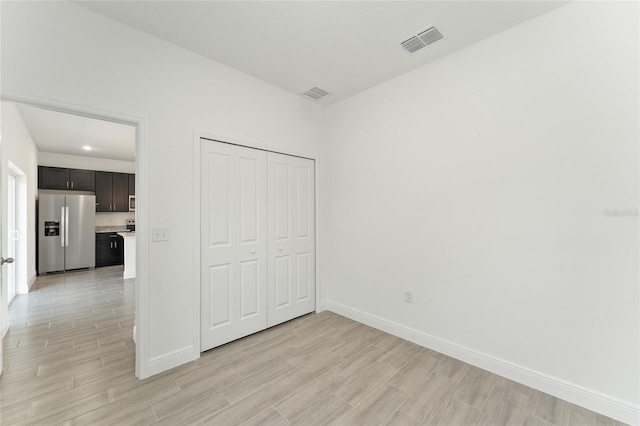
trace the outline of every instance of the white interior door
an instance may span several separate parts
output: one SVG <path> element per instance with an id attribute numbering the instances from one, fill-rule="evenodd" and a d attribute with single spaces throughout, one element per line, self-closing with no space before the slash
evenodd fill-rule
<path id="1" fill-rule="evenodd" d="M 269 242 L 268 259 L 268 326 L 272 326 L 311 312 L 315 310 L 315 177 L 313 160 L 273 153 L 268 153 L 268 238 Z"/>
<path id="2" fill-rule="evenodd" d="M 201 144 L 201 351 L 207 350 L 266 328 L 267 320 L 266 297 L 267 269 L 267 221 L 266 152 L 202 139 Z"/>

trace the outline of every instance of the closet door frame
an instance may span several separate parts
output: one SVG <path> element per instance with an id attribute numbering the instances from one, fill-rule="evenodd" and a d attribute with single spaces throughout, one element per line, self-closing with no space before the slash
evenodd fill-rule
<path id="1" fill-rule="evenodd" d="M 200 234 L 201 228 L 200 222 L 201 218 L 201 187 L 200 183 L 201 171 L 200 159 L 201 149 L 201 139 L 235 145 L 246 148 L 252 148 L 270 152 L 313 160 L 314 164 L 315 188 L 314 186 L 315 235 L 315 312 L 322 312 L 320 297 L 320 280 L 319 237 L 320 220 L 319 207 L 320 161 L 317 156 L 299 152 L 277 150 L 272 147 L 260 143 L 202 131 L 194 130 L 193 144 L 194 148 L 193 166 L 194 196 L 194 236 L 193 240 L 194 260 L 193 269 L 195 277 L 194 278 L 193 328 L 194 346 L 195 352 L 200 353 L 201 343 L 201 262 Z"/>

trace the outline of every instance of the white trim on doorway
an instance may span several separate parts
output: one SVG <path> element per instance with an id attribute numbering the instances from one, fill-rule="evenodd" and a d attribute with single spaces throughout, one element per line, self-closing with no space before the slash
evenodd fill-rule
<path id="1" fill-rule="evenodd" d="M 314 160 L 315 168 L 315 258 L 316 265 L 315 269 L 316 283 L 315 287 L 316 295 L 316 312 L 322 312 L 320 296 L 320 241 L 319 228 L 320 214 L 319 210 L 320 202 L 319 196 L 320 192 L 319 180 L 320 159 L 316 156 L 294 151 L 283 151 L 256 141 L 241 139 L 228 135 L 215 133 L 194 129 L 193 143 L 194 149 L 193 177 L 194 187 L 194 203 L 193 207 L 194 217 L 194 236 L 193 241 L 194 257 L 194 299 L 193 312 L 194 334 L 193 359 L 199 358 L 201 345 L 200 338 L 200 282 L 201 278 L 200 269 L 200 257 L 201 253 L 200 246 L 200 177 L 201 170 L 200 165 L 201 139 L 206 139 L 251 148 Z"/>
<path id="2" fill-rule="evenodd" d="M 137 190 L 136 199 L 136 249 L 137 253 L 136 302 L 136 358 L 135 373 L 138 378 L 143 379 L 153 374 L 150 364 L 150 315 L 149 264 L 148 254 L 149 250 L 149 157 L 148 118 L 121 112 L 111 111 L 73 103 L 60 99 L 47 98 L 16 90 L 0 89 L 0 99 L 4 101 L 27 104 L 35 107 L 134 126 L 136 130 L 136 186 Z"/>

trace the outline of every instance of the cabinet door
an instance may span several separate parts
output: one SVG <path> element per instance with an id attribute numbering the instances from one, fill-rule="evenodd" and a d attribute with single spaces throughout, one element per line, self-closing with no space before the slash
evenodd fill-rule
<path id="1" fill-rule="evenodd" d="M 55 189 L 64 190 L 69 189 L 69 170 L 65 168 L 39 166 L 39 189 Z"/>
<path id="2" fill-rule="evenodd" d="M 113 257 L 112 244 L 110 234 L 106 233 L 97 233 L 96 236 L 96 251 L 95 249 L 96 256 L 95 267 L 111 266 L 113 263 Z"/>
<path id="3" fill-rule="evenodd" d="M 96 212 L 108 212 L 112 211 L 112 173 L 108 172 L 101 172 L 95 171 L 95 182 L 96 204 Z"/>
<path id="4" fill-rule="evenodd" d="M 129 195 L 134 195 L 136 194 L 135 189 L 135 174 L 130 174 L 128 175 L 129 183 Z"/>
<path id="5" fill-rule="evenodd" d="M 110 239 L 113 245 L 112 251 L 113 253 L 113 265 L 124 265 L 124 238 L 121 236 L 116 234 L 112 234 Z"/>
<path id="6" fill-rule="evenodd" d="M 81 191 L 95 191 L 95 171 L 89 170 L 69 169 L 69 177 L 70 187 L 69 189 Z"/>
<path id="7" fill-rule="evenodd" d="M 118 173 L 113 173 L 112 181 L 112 185 L 113 190 L 112 195 L 112 205 L 113 203 L 112 211 L 119 212 L 128 212 L 129 181 L 128 174 Z"/>
<path id="8" fill-rule="evenodd" d="M 279 324 L 315 310 L 315 197 L 314 160 L 272 153 L 268 155 L 268 287 L 268 327 Z"/>

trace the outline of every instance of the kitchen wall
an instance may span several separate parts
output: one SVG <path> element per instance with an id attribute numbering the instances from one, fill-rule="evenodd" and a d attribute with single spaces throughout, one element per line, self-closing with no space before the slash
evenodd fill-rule
<path id="1" fill-rule="evenodd" d="M 393 331 L 492 370 L 633 423 L 638 423 L 640 338 L 638 254 L 639 163 L 638 4 L 627 2 L 574 2 L 433 63 L 328 107 L 321 217 L 323 291 L 328 308 Z M 405 289 L 414 292 L 412 304 L 403 302 Z"/>
<path id="2" fill-rule="evenodd" d="M 83 169 L 135 174 L 135 162 L 131 161 L 124 161 L 98 158 L 54 153 L 44 152 L 39 153 L 38 165 L 45 166 Z"/>
<path id="3" fill-rule="evenodd" d="M 36 227 L 35 218 L 35 204 L 37 189 L 37 169 L 38 153 L 35 145 L 15 105 L 8 102 L 0 102 L 1 161 L 2 185 L 1 191 L 2 201 L 1 221 L 2 231 L 2 255 L 7 256 L 8 210 L 7 203 L 8 191 L 7 180 L 10 162 L 18 168 L 25 175 L 17 179 L 17 185 L 23 185 L 21 193 L 26 194 L 23 200 L 18 200 L 18 209 L 27 214 L 22 216 L 26 220 L 19 220 L 17 224 L 20 232 L 20 238 L 17 248 L 16 259 L 25 261 L 17 271 L 17 292 L 25 293 L 36 277 L 35 252 Z M 2 267 L 2 289 L 0 299 L 0 310 L 2 329 L 2 336 L 8 329 L 8 304 L 7 267 Z"/>
<path id="4" fill-rule="evenodd" d="M 150 327 L 148 335 L 138 341 L 145 356 L 141 361 L 146 368 L 164 369 L 200 351 L 196 343 L 196 319 L 194 315 L 194 243 L 199 237 L 194 234 L 194 130 L 199 130 L 279 151 L 319 158 L 321 153 L 323 110 L 319 105 L 266 83 L 97 14 L 70 2 L 2 2 L 1 24 L 1 93 L 23 94 L 130 116 L 143 117 L 148 125 L 148 165 L 147 188 L 136 188 L 138 195 L 146 190 L 149 198 L 148 227 L 162 226 L 170 228 L 171 241 L 149 243 L 148 254 L 142 253 L 140 259 L 148 259 L 149 277 L 143 277 L 145 269 L 138 269 L 138 279 L 148 281 L 150 311 L 147 318 Z"/>
<path id="5" fill-rule="evenodd" d="M 135 212 L 127 213 L 121 213 L 117 212 L 109 213 L 104 213 L 96 212 L 96 226 L 120 226 L 125 227 L 127 219 L 135 219 Z"/>

